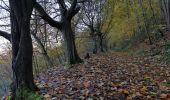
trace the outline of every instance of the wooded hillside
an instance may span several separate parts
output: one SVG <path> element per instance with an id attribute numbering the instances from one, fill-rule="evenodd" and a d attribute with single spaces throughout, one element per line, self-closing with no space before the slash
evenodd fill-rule
<path id="1" fill-rule="evenodd" d="M 18 100 L 40 100 L 44 98 L 45 100 L 72 99 L 93 100 L 98 99 L 103 100 L 107 99 L 124 100 L 150 100 L 165 99 L 170 98 L 169 88 L 170 48 L 170 0 L 0 0 L 0 83 L 0 97 L 5 97 L 5 99 Z M 137 72 L 133 74 L 131 71 Z"/>

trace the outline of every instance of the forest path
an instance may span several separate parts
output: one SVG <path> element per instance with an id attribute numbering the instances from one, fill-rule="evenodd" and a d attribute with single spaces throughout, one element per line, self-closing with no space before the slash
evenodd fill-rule
<path id="1" fill-rule="evenodd" d="M 47 71 L 47 72 L 40 74 L 39 78 L 36 79 L 37 84 L 40 89 L 40 94 L 44 96 L 48 100 L 60 100 L 58 99 L 67 100 L 82 100 L 86 99 L 91 100 L 132 100 L 153 100 L 162 98 L 170 98 L 170 65 L 162 65 L 157 61 L 153 59 L 138 57 L 132 57 L 127 54 L 123 53 L 109 53 L 107 54 L 103 54 L 95 55 L 89 59 L 84 61 L 84 63 L 75 65 L 68 69 L 64 69 L 64 67 L 52 68 Z M 170 100 L 170 99 L 164 99 L 166 100 Z"/>

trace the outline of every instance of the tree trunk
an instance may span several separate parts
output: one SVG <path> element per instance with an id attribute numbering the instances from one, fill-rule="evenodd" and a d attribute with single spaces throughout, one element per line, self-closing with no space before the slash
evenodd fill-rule
<path id="1" fill-rule="evenodd" d="M 12 88 L 13 92 L 12 94 L 14 95 L 12 99 L 21 100 L 23 99 L 22 95 L 16 95 L 17 93 L 15 92 L 22 92 L 21 89 L 25 87 L 31 90 L 33 90 L 37 89 L 33 81 L 33 76 L 32 59 L 33 51 L 31 35 L 30 34 L 30 19 L 33 8 L 34 2 L 34 0 L 14 0 L 10 0 L 11 18 L 11 25 L 12 43 L 12 50 L 13 54 L 12 63 L 12 67 L 14 74 L 14 78 Z"/>
<path id="2" fill-rule="evenodd" d="M 64 1 L 62 0 L 58 0 L 58 2 L 61 14 L 61 21 L 59 21 L 59 22 L 52 19 L 37 2 L 35 5 L 35 7 L 42 16 L 43 19 L 47 21 L 50 25 L 57 28 L 63 33 L 63 37 L 64 37 L 66 53 L 68 62 L 71 64 L 79 63 L 82 62 L 82 61 L 79 56 L 76 49 L 75 42 L 74 32 L 72 30 L 71 23 L 71 19 L 77 14 L 80 9 L 80 5 L 79 7 L 78 4 L 77 0 L 73 0 L 73 3 L 72 3 L 70 8 L 68 9 Z"/>
<path id="3" fill-rule="evenodd" d="M 140 6 L 142 10 L 142 15 L 144 19 L 144 24 L 145 30 L 149 40 L 149 44 L 152 45 L 153 43 L 150 35 L 149 32 L 148 25 L 149 27 L 148 23 L 148 19 L 147 21 L 145 10 L 143 4 L 143 0 L 138 0 Z"/>
<path id="4" fill-rule="evenodd" d="M 100 51 L 103 52 L 104 52 L 103 47 L 103 40 L 102 35 L 99 35 L 100 43 Z"/>
<path id="5" fill-rule="evenodd" d="M 17 59 L 16 57 L 15 62 L 14 66 L 15 66 L 14 70 L 16 77 L 17 83 L 17 87 L 19 88 L 23 86 L 28 87 L 30 89 L 34 89 L 33 78 L 33 74 L 32 61 L 33 49 L 32 44 L 32 40 L 30 34 L 30 29 L 29 18 L 22 18 L 20 21 L 20 22 L 19 26 L 21 31 L 20 30 L 21 34 L 20 41 L 20 45 L 19 50 L 17 54 Z M 25 20 L 26 19 L 28 20 Z"/>
<path id="6" fill-rule="evenodd" d="M 96 36 L 93 36 L 94 47 L 93 50 L 93 54 L 97 54 L 98 50 L 97 45 L 97 41 Z"/>
<path id="7" fill-rule="evenodd" d="M 167 7 L 167 25 L 170 32 L 170 9 L 169 11 L 170 7 L 170 1 L 168 0 L 167 1 L 167 5 L 166 3 Z"/>
<path id="8" fill-rule="evenodd" d="M 104 39 L 103 46 L 106 52 L 108 51 L 108 42 L 107 44 L 108 40 L 109 39 Z"/>
<path id="9" fill-rule="evenodd" d="M 48 66 L 52 67 L 53 65 L 53 63 L 50 58 L 45 48 L 45 47 L 38 37 L 37 37 L 35 33 L 32 33 L 32 35 L 35 39 L 37 43 L 38 43 L 40 47 L 44 57 L 47 61 L 48 62 Z"/>
<path id="10" fill-rule="evenodd" d="M 155 24 L 157 25 L 157 23 L 158 23 L 156 18 L 154 9 L 152 5 L 152 1 L 150 0 L 148 0 L 150 8 L 152 12 L 152 16 Z"/>
<path id="11" fill-rule="evenodd" d="M 15 66 L 15 59 L 16 59 L 19 47 L 20 36 L 19 32 L 18 23 L 17 25 L 17 20 L 14 14 L 14 12 L 11 8 L 10 16 L 11 22 L 11 32 L 12 38 L 11 36 L 12 40 L 11 39 L 12 47 L 12 64 L 13 76 L 13 80 L 11 81 L 13 81 L 11 85 L 11 89 L 12 95 L 11 93 L 12 97 L 12 100 L 14 100 L 16 96 L 15 93 L 16 95 L 16 87 L 17 89 L 16 85 L 17 87 L 16 82 L 16 76 L 14 70 L 16 69 Z"/>
<path id="12" fill-rule="evenodd" d="M 75 39 L 74 34 L 71 27 L 71 20 L 66 20 L 68 19 L 64 20 L 63 25 L 62 31 L 65 43 L 65 46 L 67 58 L 69 63 L 72 64 L 81 63 L 82 61 L 79 56 L 77 52 L 77 50 L 75 44 Z"/>

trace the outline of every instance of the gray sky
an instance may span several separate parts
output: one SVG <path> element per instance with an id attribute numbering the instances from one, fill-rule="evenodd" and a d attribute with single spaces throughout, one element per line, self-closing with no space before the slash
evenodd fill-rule
<path id="1" fill-rule="evenodd" d="M 8 41 L 1 37 L 0 38 L 0 54 L 5 53 L 9 45 L 7 44 L 9 44 Z"/>
<path id="2" fill-rule="evenodd" d="M 9 18 L 8 15 L 9 17 L 9 12 L 8 12 L 5 10 L 1 9 L 1 6 L 0 9 L 0 16 L 1 20 L 0 21 L 0 25 L 8 25 L 10 22 Z M 0 38 L 0 54 L 1 54 L 6 51 L 7 46 L 8 48 L 7 43 L 8 41 L 5 39 L 1 37 Z M 8 1 L 9 0 L 2 0 L 4 1 L 0 0 L 0 5 L 6 8 L 9 4 Z M 10 32 L 10 28 L 8 27 L 0 27 L 0 30 L 8 32 Z M 1 19 L 4 18 L 6 19 Z"/>

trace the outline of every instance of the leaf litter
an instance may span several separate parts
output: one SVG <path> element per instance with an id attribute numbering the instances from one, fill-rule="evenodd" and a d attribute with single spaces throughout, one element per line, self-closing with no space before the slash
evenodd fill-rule
<path id="1" fill-rule="evenodd" d="M 94 55 L 89 59 L 85 60 L 84 63 L 74 65 L 73 67 L 67 69 L 62 65 L 54 68 L 50 68 L 49 70 L 44 73 L 42 73 L 37 77 L 35 78 L 37 86 L 40 88 L 39 94 L 43 95 L 46 100 L 59 100 L 57 99 L 66 100 L 170 100 L 170 65 L 162 65 L 159 61 L 145 57 L 134 57 L 127 54 L 121 53 L 109 53 L 105 54 Z"/>

